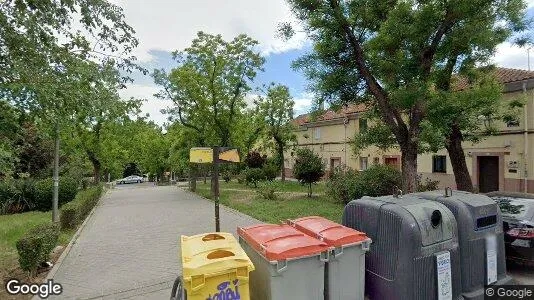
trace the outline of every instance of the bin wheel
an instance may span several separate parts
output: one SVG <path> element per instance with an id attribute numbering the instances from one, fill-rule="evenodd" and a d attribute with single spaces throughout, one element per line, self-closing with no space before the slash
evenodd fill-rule
<path id="1" fill-rule="evenodd" d="M 184 291 L 183 287 L 183 283 L 182 276 L 178 276 L 174 282 L 171 294 L 170 300 L 187 300 L 187 295 Z"/>

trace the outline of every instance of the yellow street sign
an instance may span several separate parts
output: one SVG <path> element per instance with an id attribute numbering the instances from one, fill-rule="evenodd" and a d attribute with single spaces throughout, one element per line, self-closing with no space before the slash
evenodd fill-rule
<path id="1" fill-rule="evenodd" d="M 225 162 L 240 162 L 240 158 L 237 149 L 233 148 L 235 149 L 229 149 L 225 151 L 220 152 L 219 155 L 219 160 Z"/>
<path id="2" fill-rule="evenodd" d="M 211 148 L 191 148 L 190 151 L 190 162 L 193 163 L 212 163 L 213 161 L 213 149 Z"/>

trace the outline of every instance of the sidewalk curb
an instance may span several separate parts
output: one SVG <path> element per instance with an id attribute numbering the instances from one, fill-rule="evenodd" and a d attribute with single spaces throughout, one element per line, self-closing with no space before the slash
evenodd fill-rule
<path id="1" fill-rule="evenodd" d="M 92 209 L 88 215 L 79 227 L 76 232 L 73 236 L 52 268 L 48 273 L 46 277 L 43 281 L 45 284 L 47 280 L 52 279 L 57 272 L 61 266 L 64 259 L 69 253 L 79 236 L 80 236 L 81 232 L 85 227 L 88 221 L 94 213 L 96 209 L 100 204 L 102 200 L 106 197 L 111 189 L 107 188 L 96 204 Z M 37 295 L 31 299 L 41 299 Z"/>

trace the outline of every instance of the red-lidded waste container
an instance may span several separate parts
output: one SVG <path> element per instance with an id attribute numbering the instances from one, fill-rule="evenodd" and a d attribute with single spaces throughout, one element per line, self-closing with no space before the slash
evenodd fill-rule
<path id="1" fill-rule="evenodd" d="M 364 233 L 341 225 L 324 218 L 316 216 L 311 216 L 293 220 L 288 220 L 288 223 L 300 231 L 317 239 L 326 243 L 331 249 L 328 262 L 325 266 L 325 290 L 329 300 L 346 300 L 350 299 L 359 300 L 364 300 L 365 272 L 365 254 L 369 249 L 372 240 Z"/>
<path id="2" fill-rule="evenodd" d="M 255 271 L 251 272 L 249 282 L 251 294 L 251 299 L 260 300 L 315 299 L 324 299 L 323 289 L 324 285 L 324 265 L 328 258 L 330 248 L 327 244 L 303 233 L 288 225 L 263 224 L 249 227 L 238 228 L 239 242 L 255 266 Z"/>

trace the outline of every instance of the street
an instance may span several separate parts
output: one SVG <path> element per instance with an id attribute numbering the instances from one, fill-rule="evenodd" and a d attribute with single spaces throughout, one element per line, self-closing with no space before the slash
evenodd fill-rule
<path id="1" fill-rule="evenodd" d="M 82 231 L 71 250 L 64 260 L 53 278 L 55 282 L 62 284 L 64 292 L 58 299 L 94 299 L 98 298 L 113 299 L 168 299 L 173 281 L 180 273 L 179 240 L 181 235 L 191 235 L 214 231 L 213 203 L 174 186 L 157 187 L 150 183 L 119 185 L 105 195 Z M 221 227 L 223 231 L 235 232 L 236 227 L 249 225 L 259 222 L 247 216 L 221 206 Z"/>

